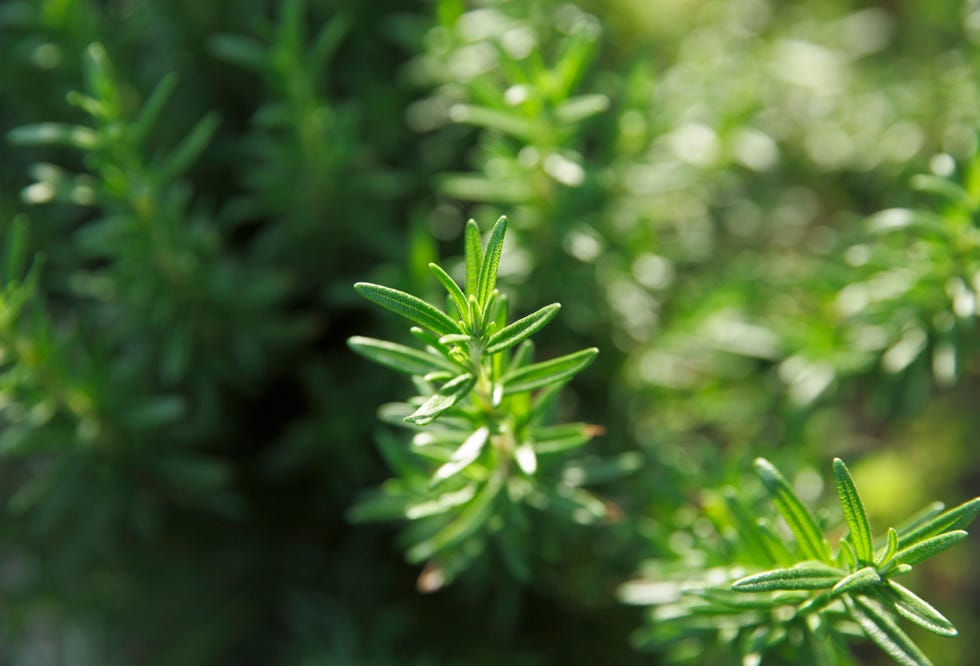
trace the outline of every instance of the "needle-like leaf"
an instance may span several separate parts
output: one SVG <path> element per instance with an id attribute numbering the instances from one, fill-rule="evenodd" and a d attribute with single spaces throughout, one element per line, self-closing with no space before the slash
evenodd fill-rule
<path id="1" fill-rule="evenodd" d="M 896 530 L 890 527 L 887 536 L 887 544 L 884 551 L 879 558 L 876 558 L 876 565 L 881 566 L 889 562 L 898 550 L 898 535 Z"/>
<path id="2" fill-rule="evenodd" d="M 932 632 L 944 636 L 955 636 L 958 632 L 950 621 L 931 605 L 903 586 L 889 579 L 888 584 L 889 591 L 883 595 L 891 608 L 907 619 Z"/>
<path id="3" fill-rule="evenodd" d="M 507 218 L 502 215 L 492 229 L 483 254 L 480 270 L 477 289 L 477 297 L 481 308 L 485 308 L 495 287 L 499 265 L 507 223 Z"/>
<path id="4" fill-rule="evenodd" d="M 479 456 L 488 438 L 489 432 L 488 427 L 484 426 L 471 433 L 452 455 L 449 461 L 440 467 L 434 475 L 433 481 L 439 481 L 451 477 L 475 461 Z"/>
<path id="5" fill-rule="evenodd" d="M 782 590 L 810 590 L 831 588 L 845 576 L 843 572 L 820 562 L 806 562 L 790 568 L 777 569 L 759 573 L 742 578 L 734 582 L 731 587 L 736 591 L 754 592 Z"/>
<path id="6" fill-rule="evenodd" d="M 858 623 L 870 639 L 902 666 L 932 666 L 932 663 L 915 643 L 898 627 L 894 620 L 873 601 L 859 595 L 854 597 L 848 596 L 842 597 L 851 615 Z"/>
<path id="7" fill-rule="evenodd" d="M 833 563 L 829 546 L 813 516 L 793 491 L 789 484 L 777 469 L 769 461 L 758 457 L 755 461 L 755 469 L 768 491 L 772 501 L 789 526 L 795 537 L 799 548 L 805 559 Z"/>
<path id="8" fill-rule="evenodd" d="M 833 586 L 832 593 L 837 595 L 862 589 L 881 581 L 881 578 L 875 567 L 867 566 L 856 571 L 847 576 Z"/>
<path id="9" fill-rule="evenodd" d="M 393 288 L 365 282 L 359 282 L 354 285 L 355 290 L 367 299 L 428 329 L 440 335 L 452 334 L 461 332 L 457 324 L 444 313 L 420 298 Z"/>
<path id="10" fill-rule="evenodd" d="M 833 465 L 836 483 L 842 509 L 850 531 L 850 537 L 860 564 L 872 564 L 874 559 L 874 550 L 871 530 L 865 509 L 852 478 L 844 462 L 839 458 L 834 458 Z"/>
<path id="11" fill-rule="evenodd" d="M 590 348 L 551 360 L 526 366 L 503 378 L 504 394 L 510 394 L 533 390 L 568 379 L 589 365 L 598 353 L 598 349 Z"/>
<path id="12" fill-rule="evenodd" d="M 348 341 L 348 346 L 354 351 L 370 360 L 400 372 L 411 374 L 423 375 L 433 372 L 444 371 L 459 372 L 460 368 L 443 357 L 435 354 L 421 351 L 393 342 L 358 336 L 353 336 Z"/>
<path id="13" fill-rule="evenodd" d="M 926 521 L 905 533 L 900 535 L 899 543 L 900 547 L 904 548 L 929 537 L 952 530 L 965 528 L 974 520 L 980 511 L 980 496 L 946 511 Z"/>
<path id="14" fill-rule="evenodd" d="M 911 546 L 898 550 L 891 560 L 895 562 L 910 565 L 916 564 L 954 545 L 966 537 L 968 533 L 962 530 L 956 530 L 938 535 L 918 542 Z"/>
<path id="15" fill-rule="evenodd" d="M 555 316 L 560 308 L 560 304 L 555 303 L 544 307 L 534 313 L 516 321 L 495 333 L 488 339 L 488 346 L 484 351 L 488 354 L 494 354 L 508 349 L 518 344 L 543 327 Z"/>
<path id="16" fill-rule="evenodd" d="M 467 223 L 465 229 L 465 245 L 466 295 L 476 297 L 478 292 L 479 277 L 482 260 L 482 248 L 479 228 L 475 220 L 470 219 Z"/>
<path id="17" fill-rule="evenodd" d="M 421 562 L 462 541 L 476 532 L 483 526 L 493 513 L 495 501 L 504 485 L 503 474 L 497 473 L 490 476 L 487 482 L 463 508 L 456 518 L 433 536 L 411 547 L 407 553 L 408 560 L 415 563 Z"/>
<path id="18" fill-rule="evenodd" d="M 421 426 L 429 424 L 445 411 L 451 408 L 471 390 L 475 382 L 473 375 L 469 373 L 465 373 L 446 383 L 436 393 L 431 396 L 413 413 L 404 419 L 406 422 Z"/>
<path id="19" fill-rule="evenodd" d="M 465 503 L 472 499 L 477 491 L 474 485 L 468 485 L 459 490 L 445 493 L 435 498 L 410 505 L 405 508 L 404 517 L 410 520 L 414 520 L 440 514 Z"/>
<path id="20" fill-rule="evenodd" d="M 446 289 L 455 304 L 460 316 L 465 319 L 467 316 L 467 302 L 466 297 L 458 285 L 448 273 L 437 264 L 433 263 L 429 263 L 429 267 L 435 274 Z"/>

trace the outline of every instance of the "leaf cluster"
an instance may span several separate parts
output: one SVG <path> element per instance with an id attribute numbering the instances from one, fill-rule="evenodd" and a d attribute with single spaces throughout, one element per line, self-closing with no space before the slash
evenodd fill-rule
<path id="1" fill-rule="evenodd" d="M 413 323 L 410 331 L 423 348 L 358 336 L 350 338 L 347 344 L 356 352 L 377 363 L 412 376 L 420 395 L 382 409 L 382 419 L 414 431 L 409 451 L 388 437 L 381 437 L 382 451 L 398 475 L 350 510 L 354 520 L 408 520 L 403 538 L 410 562 L 433 561 L 419 584 L 429 590 L 447 582 L 483 551 L 487 538 L 493 538 L 512 573 L 524 581 L 530 576 L 527 507 L 553 512 L 579 523 L 593 522 L 608 515 L 604 503 L 581 487 L 588 474 L 571 475 L 561 463 L 562 454 L 582 448 L 600 428 L 582 423 L 549 424 L 548 420 L 562 386 L 591 363 L 599 351 L 593 348 L 535 363 L 532 336 L 554 318 L 561 306 L 555 303 L 508 323 L 508 303 L 495 287 L 508 220 L 498 219 L 483 247 L 476 222 L 467 222 L 465 236 L 465 279 L 460 286 L 439 264 L 428 265 L 445 290 L 453 316 L 414 295 L 382 285 L 360 282 L 354 288 L 367 299 Z"/>
<path id="2" fill-rule="evenodd" d="M 923 561 L 955 545 L 968 535 L 963 529 L 980 513 L 980 497 L 945 511 L 941 502 L 931 505 L 898 528 L 890 527 L 882 538 L 873 535 L 863 503 L 845 463 L 837 458 L 833 463 L 835 483 L 847 531 L 833 550 L 824 529 L 777 468 L 761 457 L 755 461 L 755 471 L 788 530 L 789 542 L 771 522 L 753 516 L 732 491 L 726 496 L 723 516 L 728 520 L 738 547 L 734 554 L 743 565 L 766 570 L 739 576 L 739 567 L 730 567 L 710 575 L 696 575 L 659 602 L 662 610 L 654 616 L 669 627 L 657 629 L 651 638 L 658 644 L 670 643 L 670 625 L 687 632 L 730 631 L 739 636 L 734 642 L 744 659 L 759 661 L 768 653 L 794 654 L 808 664 L 850 664 L 847 643 L 863 635 L 898 663 L 908 666 L 926 666 L 932 663 L 898 623 L 899 617 L 941 636 L 956 636 L 956 628 L 941 612 L 896 580 Z M 642 580 L 625 585 L 620 594 L 630 603 L 650 603 Z M 732 581 L 720 586 L 718 578 Z"/>

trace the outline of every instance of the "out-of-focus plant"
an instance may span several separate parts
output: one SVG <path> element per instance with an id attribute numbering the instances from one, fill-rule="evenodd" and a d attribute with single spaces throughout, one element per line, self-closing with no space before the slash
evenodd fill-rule
<path id="1" fill-rule="evenodd" d="M 854 663 L 846 645 L 862 634 L 903 666 L 927 666 L 932 663 L 895 621 L 900 617 L 941 636 L 957 635 L 952 623 L 925 601 L 894 579 L 968 536 L 964 529 L 980 511 L 980 497 L 946 511 L 938 501 L 878 539 L 873 536 L 864 505 L 846 465 L 838 458 L 833 463 L 837 491 L 848 532 L 834 553 L 821 525 L 778 470 L 767 459 L 756 459 L 755 470 L 793 538 L 789 543 L 770 521 L 756 515 L 736 491 L 728 490 L 722 500 L 707 508 L 707 520 L 698 531 L 702 547 L 721 553 L 718 563 L 691 560 L 687 578 L 675 564 L 650 563 L 650 578 L 629 582 L 619 592 L 628 603 L 654 604 L 649 630 L 638 632 L 638 642 L 664 649 L 676 663 L 703 663 L 704 649 L 714 653 L 718 645 L 735 646 L 732 663 L 759 664 L 771 653 L 813 665 Z"/>
<path id="2" fill-rule="evenodd" d="M 568 264 L 565 250 L 575 238 L 574 247 L 595 258 L 595 235 L 591 230 L 592 216 L 603 203 L 602 187 L 588 162 L 588 153 L 599 145 L 600 127 L 611 106 L 608 95 L 585 88 L 600 44 L 601 30 L 597 18 L 570 3 L 493 3 L 467 12 L 462 4 L 443 2 L 438 25 L 430 29 L 423 40 L 427 51 L 410 64 L 409 72 L 414 82 L 431 90 L 428 96 L 408 109 L 408 121 L 419 131 L 435 131 L 434 137 L 459 135 L 462 127 L 476 128 L 470 171 L 444 170 L 435 181 L 439 191 L 450 199 L 476 203 L 496 212 L 504 206 L 513 211 L 520 235 L 513 247 L 508 273 L 529 276 L 541 265 L 573 277 L 556 282 L 583 286 L 587 282 L 575 277 L 575 264 Z M 586 319 L 581 306 L 569 300 L 570 316 L 577 320 Z"/>
<path id="3" fill-rule="evenodd" d="M 373 218 L 357 209 L 363 200 L 388 199 L 400 188 L 397 179 L 377 162 L 368 143 L 358 140 L 363 131 L 362 106 L 355 100 L 338 101 L 331 96 L 332 60 L 353 26 L 350 15 L 336 12 L 311 36 L 310 11 L 305 0 L 291 0 L 282 4 L 277 22 L 262 21 L 256 29 L 258 35 L 222 34 L 211 37 L 210 50 L 218 57 L 260 78 L 263 97 L 250 121 L 251 129 L 242 146 L 256 166 L 245 173 L 247 195 L 236 202 L 235 209 L 243 221 L 257 226 L 259 236 L 252 242 L 252 252 L 258 260 L 288 267 L 298 289 L 308 289 L 336 273 L 349 255 L 349 249 L 333 241 L 325 229 L 336 229 L 347 217 L 367 217 L 366 221 L 347 230 L 352 242 L 355 238 L 366 251 L 383 245 Z"/>
<path id="4" fill-rule="evenodd" d="M 10 140 L 19 145 L 64 145 L 84 154 L 89 173 L 73 174 L 53 164 L 38 164 L 32 172 L 37 181 L 24 190 L 24 198 L 37 205 L 56 201 L 94 207 L 99 216 L 78 229 L 76 239 L 84 260 L 71 279 L 72 289 L 98 306 L 100 326 L 110 327 L 115 338 L 130 341 L 118 349 L 135 369 L 151 362 L 150 375 L 164 387 L 191 381 L 203 405 L 215 402 L 215 382 L 240 382 L 243 377 L 257 377 L 273 349 L 294 342 L 303 331 L 301 323 L 291 328 L 269 315 L 281 300 L 285 286 L 281 276 L 256 264 L 247 266 L 222 251 L 222 239 L 205 202 L 192 200 L 192 193 L 179 179 L 206 147 L 219 123 L 214 113 L 198 121 L 179 144 L 163 154 L 152 154 L 148 139 L 176 84 L 175 77 L 164 78 L 135 115 L 127 103 L 127 89 L 116 79 L 103 46 L 93 44 L 86 53 L 86 92 L 71 93 L 68 100 L 90 117 L 91 125 L 45 123 L 18 127 L 10 133 Z"/>
<path id="5" fill-rule="evenodd" d="M 942 152 L 931 160 L 936 173 L 913 177 L 911 188 L 931 194 L 939 201 L 935 208 L 890 208 L 867 218 L 864 237 L 845 251 L 856 275 L 837 295 L 836 303 L 854 339 L 880 352 L 880 367 L 885 373 L 895 375 L 920 366 L 938 387 L 951 387 L 963 371 L 964 359 L 971 359 L 976 348 L 973 332 L 980 307 L 980 237 L 976 222 L 980 189 L 980 168 L 974 159 L 959 184 L 953 177 L 955 162 L 951 156 Z"/>
<path id="6" fill-rule="evenodd" d="M 451 580 L 493 541 L 513 575 L 522 581 L 530 577 L 527 507 L 556 514 L 577 523 L 588 523 L 607 517 L 606 504 L 580 486 L 590 481 L 590 468 L 581 461 L 569 463 L 563 455 L 586 444 L 601 429 L 582 423 L 550 424 L 548 419 L 563 384 L 590 364 L 598 352 L 595 347 L 545 361 L 532 362 L 533 346 L 529 338 L 555 317 L 560 307 L 556 302 L 508 324 L 508 300 L 495 289 L 507 221 L 502 217 L 494 226 L 483 249 L 477 224 L 471 220 L 466 227 L 465 290 L 436 263 L 429 266 L 447 290 L 454 316 L 408 293 L 369 283 L 354 285 L 363 297 L 414 322 L 411 332 L 424 346 L 423 350 L 361 336 L 348 341 L 354 351 L 389 368 L 412 375 L 419 395 L 406 403 L 388 405 L 382 411 L 383 419 L 414 430 L 409 452 L 398 442 L 382 436 L 382 451 L 397 476 L 351 510 L 353 520 L 409 520 L 403 539 L 409 561 L 429 563 L 418 585 L 430 591 Z"/>

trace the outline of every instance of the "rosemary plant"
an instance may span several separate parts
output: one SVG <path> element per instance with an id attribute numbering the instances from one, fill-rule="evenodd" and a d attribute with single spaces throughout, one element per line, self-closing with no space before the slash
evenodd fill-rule
<path id="1" fill-rule="evenodd" d="M 420 395 L 382 409 L 382 418 L 414 432 L 408 452 L 385 436 L 381 440 L 382 452 L 398 475 L 355 506 L 350 513 L 353 520 L 408 520 L 404 538 L 409 562 L 431 562 L 418 583 L 423 590 L 437 589 L 461 571 L 493 540 L 511 572 L 522 581 L 529 576 L 526 506 L 566 515 L 575 522 L 587 523 L 606 516 L 605 504 L 580 486 L 588 476 L 561 464 L 561 454 L 585 445 L 600 429 L 584 423 L 551 424 L 547 418 L 564 383 L 591 364 L 599 350 L 591 348 L 542 362 L 532 362 L 534 347 L 529 338 L 553 319 L 561 307 L 555 302 L 509 324 L 507 299 L 495 288 L 507 221 L 502 216 L 491 231 L 484 249 L 476 221 L 467 222 L 465 236 L 465 285 L 461 287 L 443 268 L 433 262 L 429 266 L 448 293 L 454 317 L 415 296 L 389 287 L 362 282 L 354 286 L 363 297 L 412 321 L 411 332 L 423 349 L 360 336 L 349 339 L 352 350 L 389 368 L 412 375 Z"/>
<path id="2" fill-rule="evenodd" d="M 834 552 L 820 524 L 775 466 L 759 457 L 754 467 L 771 500 L 788 527 L 792 542 L 782 538 L 770 522 L 756 517 L 731 491 L 725 495 L 724 506 L 710 511 L 719 533 L 725 536 L 712 546 L 742 564 L 716 568 L 700 566 L 699 571 L 685 581 L 679 574 L 671 581 L 636 580 L 622 587 L 621 595 L 626 602 L 658 604 L 648 637 L 678 661 L 688 661 L 690 644 L 675 651 L 679 639 L 690 642 L 696 636 L 713 635 L 736 650 L 743 664 L 761 664 L 765 654 L 779 654 L 804 664 L 852 664 L 847 642 L 856 638 L 867 638 L 903 666 L 929 666 L 932 662 L 896 622 L 900 617 L 940 636 L 956 636 L 954 625 L 935 608 L 896 580 L 921 562 L 953 546 L 968 535 L 963 529 L 980 513 L 980 496 L 946 511 L 938 501 L 878 539 L 873 535 L 861 497 L 843 460 L 835 459 L 833 465 L 837 492 L 848 531 Z M 765 569 L 746 575 L 746 569 Z M 667 571 L 657 571 L 667 579 Z"/>

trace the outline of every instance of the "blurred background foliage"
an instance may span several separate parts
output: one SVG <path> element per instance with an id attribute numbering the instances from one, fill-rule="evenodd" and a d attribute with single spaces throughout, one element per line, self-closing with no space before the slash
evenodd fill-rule
<path id="1" fill-rule="evenodd" d="M 875 523 L 893 523 L 934 498 L 957 504 L 980 490 L 977 432 L 980 166 L 976 164 L 980 103 L 980 6 L 976 2 L 707 0 L 505 1 L 11 0 L 0 4 L 0 131 L 7 139 L 0 165 L 0 231 L 5 235 L 0 314 L 0 497 L 0 664 L 546 664 L 735 663 L 720 634 L 674 632 L 617 599 L 616 589 L 638 572 L 665 583 L 644 604 L 728 561 L 717 540 L 736 524 L 718 508 L 730 485 L 761 501 L 750 461 L 763 454 L 785 471 L 803 498 L 835 511 L 822 478 L 833 455 L 847 458 Z M 597 488 L 620 518 L 602 526 L 541 525 L 532 583 L 518 585 L 505 571 L 478 567 L 438 594 L 421 596 L 387 526 L 349 526 L 343 516 L 360 490 L 384 479 L 374 408 L 397 395 L 387 373 L 350 354 L 343 342 L 353 332 L 398 339 L 396 324 L 356 299 L 351 283 L 364 278 L 436 297 L 428 261 L 457 262 L 466 217 L 488 224 L 502 213 L 512 221 L 500 273 L 517 313 L 560 300 L 564 312 L 538 341 L 544 353 L 596 345 L 603 354 L 574 384 L 568 412 L 607 429 L 591 446 L 595 455 L 641 451 L 643 469 Z M 967 665 L 980 646 L 980 582 L 975 538 L 914 574 L 962 634 L 952 642 L 909 631 L 938 664 Z"/>

